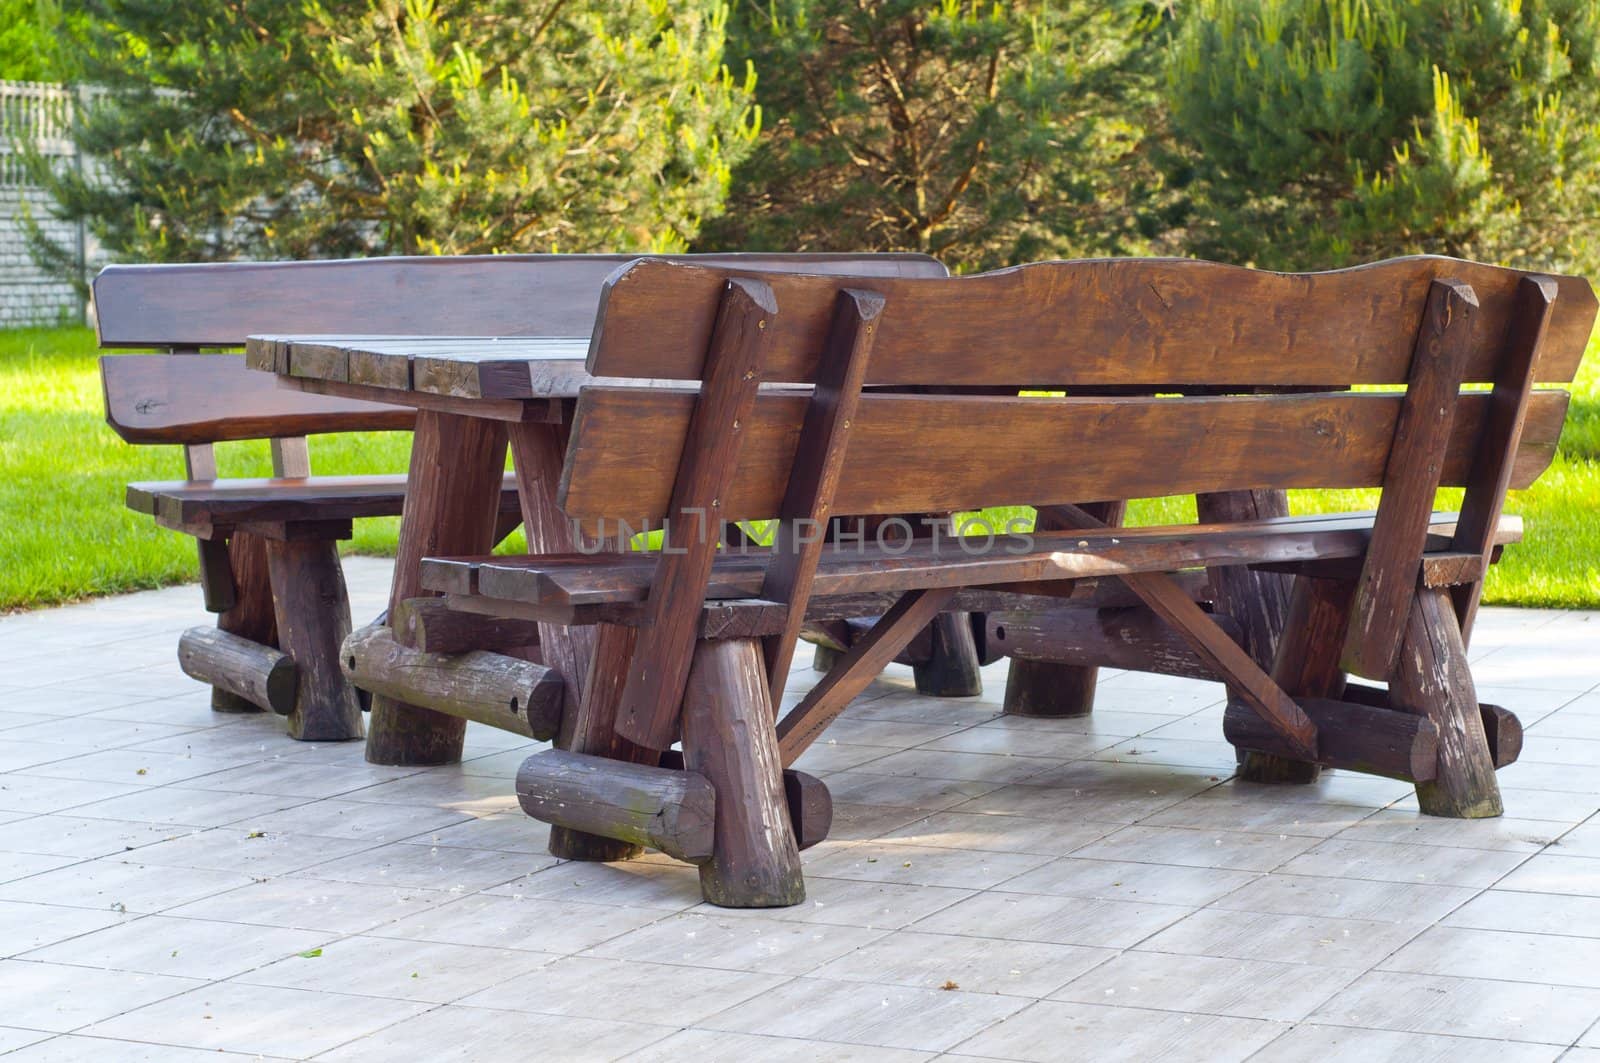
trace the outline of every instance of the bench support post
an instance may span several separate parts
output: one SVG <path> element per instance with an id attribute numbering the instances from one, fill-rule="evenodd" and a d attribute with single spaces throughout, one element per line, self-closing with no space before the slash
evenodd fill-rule
<path id="1" fill-rule="evenodd" d="M 306 539 L 302 540 L 268 540 L 266 548 L 281 647 L 295 662 L 297 685 L 294 707 L 288 715 L 287 728 L 291 738 L 308 741 L 342 741 L 364 736 L 359 696 L 340 670 L 339 657 L 342 644 L 351 631 L 350 606 L 334 539 Z"/>
<path id="2" fill-rule="evenodd" d="M 279 645 L 275 610 L 269 574 L 265 540 L 250 533 L 240 531 L 233 534 L 225 547 L 231 569 L 233 590 L 231 607 L 218 614 L 217 627 L 222 631 L 273 649 Z M 262 711 L 256 704 L 215 686 L 212 695 L 212 709 L 219 712 L 238 713 Z"/>
<path id="3" fill-rule="evenodd" d="M 708 902 L 725 907 L 782 907 L 803 902 L 805 891 L 798 847 L 790 821 L 761 641 L 752 639 L 698 641 L 685 695 L 682 723 L 685 769 L 706 776 L 716 794 L 713 856 L 700 871 L 703 895 Z"/>
<path id="4" fill-rule="evenodd" d="M 426 596 L 420 585 L 420 563 L 424 556 L 485 554 L 492 546 L 503 483 L 506 429 L 503 422 L 418 410 L 413 440 L 408 483 L 389 605 L 391 614 L 407 599 Z M 366 757 L 372 764 L 431 765 L 459 762 L 466 721 L 383 697 L 373 697 Z"/>
<path id="5" fill-rule="evenodd" d="M 1417 785 L 1418 804 L 1425 814 L 1457 818 L 1487 818 L 1503 814 L 1494 761 L 1484 728 L 1454 602 L 1448 589 L 1418 589 L 1406 622 L 1398 663 L 1390 682 L 1392 708 L 1427 716 L 1439 729 L 1438 771 L 1433 781 Z"/>
<path id="6" fill-rule="evenodd" d="M 1069 664 L 1014 658 L 1010 661 L 1002 711 L 1009 715 L 1036 717 L 1080 717 L 1092 714 L 1099 666 Z M 1122 525 L 1126 514 L 1126 501 L 1084 504 L 1083 510 L 1109 526 Z M 1041 511 L 1035 526 L 1040 530 L 1061 530 L 1049 511 Z"/>

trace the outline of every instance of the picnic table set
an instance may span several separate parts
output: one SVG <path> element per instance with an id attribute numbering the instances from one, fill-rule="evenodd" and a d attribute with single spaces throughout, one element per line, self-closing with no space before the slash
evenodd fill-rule
<path id="1" fill-rule="evenodd" d="M 277 711 L 293 740 L 364 740 L 371 763 L 433 766 L 459 761 L 469 720 L 552 743 L 524 760 L 514 783 L 523 810 L 551 825 L 550 854 L 573 860 L 624 861 L 649 847 L 698 866 L 704 898 L 726 907 L 794 906 L 806 897 L 800 851 L 827 838 L 833 814 L 827 784 L 794 765 L 892 661 L 912 665 L 919 692 L 952 698 L 978 693 L 981 666 L 1010 657 L 1004 712 L 1064 717 L 1090 713 L 1100 666 L 1224 682 L 1223 736 L 1238 749 L 1240 779 L 1293 786 L 1331 767 L 1414 782 L 1422 813 L 1475 819 L 1503 812 L 1495 771 L 1518 758 L 1523 734 L 1513 708 L 1479 703 L 1466 654 L 1487 568 L 1522 536 L 1505 494 L 1533 483 L 1551 462 L 1597 305 L 1588 281 L 1425 255 L 1318 274 L 1278 274 L 1181 259 L 1044 262 L 960 278 L 926 255 L 557 255 L 106 268 L 94 283 L 101 346 L 164 352 L 102 358 L 108 423 L 129 443 L 184 446 L 186 480 L 129 485 L 128 505 L 198 542 L 203 598 L 218 622 L 186 632 L 178 650 L 185 672 L 212 686 L 215 711 Z M 400 516 L 398 551 L 386 613 L 352 618 L 336 549 L 359 519 Z M 410 431 L 410 468 L 403 476 L 313 476 L 306 436 L 351 431 Z M 1290 516 L 1288 490 L 1382 488 L 1376 511 Z M 271 439 L 273 478 L 219 479 L 214 443 Z M 1127 500 L 1194 495 L 1198 524 L 1124 527 Z M 783 696 L 801 641 L 814 644 L 819 678 L 797 699 Z M 1462 488 L 1459 506 L 1436 510 L 1439 488 Z M 959 516 L 1033 511 L 1032 522 Z M 526 551 L 495 550 L 520 525 Z"/>

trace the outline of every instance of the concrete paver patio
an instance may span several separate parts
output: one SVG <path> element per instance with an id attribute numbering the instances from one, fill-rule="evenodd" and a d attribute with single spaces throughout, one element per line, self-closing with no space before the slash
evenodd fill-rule
<path id="1" fill-rule="evenodd" d="M 800 764 L 827 779 L 838 807 L 832 838 L 805 854 L 809 899 L 791 910 L 728 911 L 701 904 L 695 870 L 655 855 L 622 866 L 561 863 L 545 854 L 545 828 L 517 810 L 511 778 L 535 743 L 473 724 L 462 765 L 423 770 L 367 766 L 361 744 L 295 744 L 276 717 L 213 715 L 206 690 L 176 668 L 177 633 L 205 619 L 192 586 L 0 619 L 0 1054 L 10 1060 L 391 1059 L 912 1060 L 939 1058 L 1319 1061 L 1388 1059 L 1600 1062 L 1600 614 L 1487 609 L 1472 647 L 1482 699 L 1510 707 L 1528 727 L 1522 761 L 1501 772 L 1507 816 L 1490 822 L 1421 819 L 1406 784 L 1334 772 L 1314 786 L 1264 788 L 1229 782 L 1234 752 L 1221 738 L 1219 685 L 1105 672 L 1092 719 L 1048 721 L 1000 716 L 1005 663 L 990 668 L 984 698 L 948 702 L 915 696 L 906 669 L 891 668 Z M 354 558 L 347 565 L 356 617 L 376 615 L 387 592 L 387 564 Z M 798 667 L 788 700 L 815 675 Z"/>

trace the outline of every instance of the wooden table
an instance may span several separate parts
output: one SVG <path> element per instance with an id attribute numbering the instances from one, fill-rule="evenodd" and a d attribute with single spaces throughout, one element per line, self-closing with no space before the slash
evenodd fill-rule
<path id="1" fill-rule="evenodd" d="M 276 373 L 286 386 L 309 392 L 375 400 L 413 407 L 418 411 L 390 601 L 391 610 L 403 600 L 420 596 L 419 570 L 422 557 L 479 554 L 490 552 L 495 542 L 497 500 L 509 444 L 517 477 L 525 535 L 531 553 L 566 553 L 576 549 L 570 525 L 555 504 L 572 407 L 580 386 L 589 379 L 584 367 L 589 337 L 520 338 L 293 335 L 249 337 L 246 362 L 253 368 Z M 366 757 L 372 763 L 415 765 L 451 763 L 460 760 L 465 721 L 382 697 L 373 698 Z M 594 649 L 594 628 L 540 627 L 543 661 L 567 679 L 567 718 L 574 718 Z"/>

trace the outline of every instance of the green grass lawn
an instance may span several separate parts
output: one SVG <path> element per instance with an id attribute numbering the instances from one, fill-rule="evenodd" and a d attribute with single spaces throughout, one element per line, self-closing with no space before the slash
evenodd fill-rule
<path id="1" fill-rule="evenodd" d="M 0 331 L 0 610 L 32 607 L 197 578 L 193 542 L 123 508 L 123 487 L 131 479 L 182 479 L 182 459 L 178 447 L 134 447 L 123 443 L 104 425 L 93 335 L 84 328 Z M 1559 459 L 1532 490 L 1513 495 L 1509 508 L 1527 519 L 1527 541 L 1509 550 L 1489 579 L 1487 599 L 1502 604 L 1600 607 L 1600 352 L 1593 349 L 1577 384 Z M 404 471 L 410 437 L 393 434 L 318 437 L 311 442 L 314 468 L 325 475 Z M 220 445 L 218 462 L 223 475 L 269 476 L 270 464 L 265 443 Z M 1296 513 L 1374 506 L 1377 492 L 1297 492 L 1292 500 Z M 1134 523 L 1149 524 L 1194 520 L 1192 499 L 1141 500 L 1133 508 Z M 396 520 L 359 521 L 351 549 L 361 553 L 393 553 Z M 1442 492 L 1441 506 L 1454 506 L 1460 492 Z M 520 535 L 505 545 L 519 550 Z"/>

